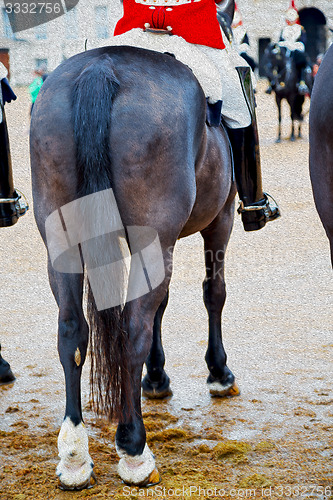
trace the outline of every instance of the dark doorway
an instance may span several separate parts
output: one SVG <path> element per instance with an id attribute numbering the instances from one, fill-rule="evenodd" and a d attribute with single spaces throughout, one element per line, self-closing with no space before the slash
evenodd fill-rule
<path id="1" fill-rule="evenodd" d="M 326 19 L 323 13 L 319 10 L 315 8 L 311 7 L 312 8 L 305 8 L 299 11 L 301 25 L 305 28 L 307 37 L 306 46 L 306 51 L 310 58 L 313 63 L 316 61 L 317 55 L 326 51 Z"/>
<path id="2" fill-rule="evenodd" d="M 260 38 L 258 42 L 258 56 L 259 76 L 263 77 L 264 75 L 265 77 L 265 72 L 263 66 L 263 58 L 266 47 L 271 43 L 271 39 L 269 38 Z"/>
<path id="3" fill-rule="evenodd" d="M 9 53 L 9 49 L 7 48 L 0 48 L 0 61 L 6 68 L 8 72 L 8 79 L 10 79 L 10 70 Z"/>

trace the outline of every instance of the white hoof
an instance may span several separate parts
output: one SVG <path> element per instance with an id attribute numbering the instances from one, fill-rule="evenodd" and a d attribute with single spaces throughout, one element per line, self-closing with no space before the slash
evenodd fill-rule
<path id="1" fill-rule="evenodd" d="M 120 458 L 118 466 L 118 472 L 122 480 L 126 483 L 136 485 L 146 485 L 159 482 L 160 479 L 159 474 L 155 466 L 155 459 L 147 444 L 146 444 L 142 454 L 141 455 L 131 456 L 116 446 L 117 453 Z"/>
<path id="2" fill-rule="evenodd" d="M 59 478 L 60 484 L 64 489 L 81 489 L 92 485 L 90 481 L 93 473 L 93 463 L 89 453 L 87 432 L 83 423 L 75 426 L 68 416 L 63 423 L 58 438 L 58 446 L 60 461 L 57 467 L 56 472 Z"/>
<path id="3" fill-rule="evenodd" d="M 236 382 L 231 383 L 226 385 L 222 385 L 221 383 L 217 382 L 207 383 L 209 390 L 210 394 L 213 396 L 223 397 L 230 396 L 235 396 L 240 394 L 240 392 Z"/>

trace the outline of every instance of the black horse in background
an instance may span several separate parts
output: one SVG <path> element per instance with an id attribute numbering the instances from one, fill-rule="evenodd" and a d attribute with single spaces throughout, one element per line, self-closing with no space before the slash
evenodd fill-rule
<path id="1" fill-rule="evenodd" d="M 315 78 L 311 99 L 309 123 L 310 131 L 309 129 L 310 152 L 309 159 L 310 173 L 314 198 L 317 210 L 329 240 L 330 246 L 332 266 L 333 268 L 333 82 L 332 78 L 333 56 L 333 45 L 331 45 L 322 62 Z"/>
<path id="2" fill-rule="evenodd" d="M 290 113 L 292 124 L 290 140 L 294 141 L 296 137 L 295 134 L 295 121 L 298 121 L 298 128 L 297 137 L 301 139 L 301 126 L 303 119 L 302 109 L 306 97 L 298 91 L 298 76 L 295 62 L 291 56 L 290 52 L 286 47 L 282 47 L 277 43 L 270 43 L 266 49 L 264 55 L 264 68 L 265 74 L 268 79 L 275 94 L 275 98 L 278 109 L 278 135 L 276 142 L 281 142 L 281 122 L 282 118 L 281 109 L 281 103 L 283 99 L 286 99 L 290 107 Z M 306 83 L 311 92 L 313 84 L 313 78 L 312 73 L 306 73 Z"/>

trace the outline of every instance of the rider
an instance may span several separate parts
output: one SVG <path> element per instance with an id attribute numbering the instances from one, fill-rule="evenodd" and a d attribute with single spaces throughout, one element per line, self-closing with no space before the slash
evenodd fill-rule
<path id="1" fill-rule="evenodd" d="M 20 195 L 16 191 L 13 186 L 13 181 L 11 160 L 7 127 L 4 106 L 6 102 L 10 103 L 12 100 L 16 100 L 16 96 L 11 88 L 7 79 L 7 68 L 0 62 L 0 151 L 0 227 L 6 227 L 14 225 L 20 216 L 24 215 L 28 209 L 28 205 L 22 200 Z"/>
<path id="2" fill-rule="evenodd" d="M 279 44 L 282 47 L 286 47 L 290 52 L 296 66 L 298 77 L 297 84 L 299 93 L 303 95 L 310 93 L 309 89 L 305 81 L 306 79 L 306 72 L 308 69 L 311 74 L 311 68 L 308 62 L 307 56 L 305 51 L 306 35 L 304 28 L 301 26 L 298 11 L 295 6 L 294 0 L 291 0 L 290 6 L 286 12 L 285 19 L 286 25 L 282 30 L 280 37 Z"/>
<path id="3" fill-rule="evenodd" d="M 235 174 L 238 191 L 241 202 L 238 211 L 241 215 L 245 230 L 249 231 L 261 229 L 269 221 L 276 219 L 280 214 L 278 207 L 268 199 L 267 194 L 263 192 L 261 182 L 261 172 L 258 137 L 250 69 L 245 62 L 231 46 L 221 29 L 216 16 L 216 6 L 217 0 L 123 0 L 124 15 L 118 22 L 115 29 L 114 35 L 120 35 L 136 28 L 147 29 L 156 28 L 181 37 L 190 43 L 194 44 L 223 71 L 223 83 L 227 88 L 223 100 L 222 118 L 228 132 L 233 151 Z M 221 118 L 221 112 L 222 100 L 213 104 L 212 125 L 219 126 Z M 229 74 L 225 64 L 229 62 L 231 69 Z M 236 58 L 238 65 L 236 69 L 232 58 Z M 232 112 L 236 112 L 236 120 Z"/>

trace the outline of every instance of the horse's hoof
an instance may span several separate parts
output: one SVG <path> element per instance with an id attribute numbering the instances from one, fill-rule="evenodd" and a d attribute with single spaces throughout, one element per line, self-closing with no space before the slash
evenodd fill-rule
<path id="1" fill-rule="evenodd" d="M 4 385 L 12 383 L 15 379 L 15 377 L 9 365 L 8 364 L 8 368 L 6 371 L 2 372 L 0 372 L 0 385 Z"/>
<path id="2" fill-rule="evenodd" d="M 276 143 L 281 143 L 281 138 L 277 138 L 275 142 Z"/>
<path id="3" fill-rule="evenodd" d="M 97 482 L 97 479 L 95 474 L 92 470 L 92 472 L 90 476 L 87 481 L 86 481 L 80 485 L 72 486 L 67 485 L 63 483 L 62 482 L 60 478 L 59 479 L 59 485 L 58 485 L 61 490 L 68 491 L 79 491 L 85 489 L 89 489 L 93 487 Z"/>
<path id="4" fill-rule="evenodd" d="M 223 381 L 214 378 L 211 374 L 208 376 L 207 383 L 209 390 L 210 394 L 214 397 L 231 397 L 239 395 L 240 391 L 237 384 L 236 384 L 234 375 L 227 367 L 226 370 L 227 375 Z"/>
<path id="5" fill-rule="evenodd" d="M 142 395 L 150 399 L 161 399 L 171 397 L 173 393 L 170 387 L 170 379 L 166 374 L 163 383 L 157 382 L 152 382 L 147 374 L 142 381 Z"/>
<path id="6" fill-rule="evenodd" d="M 157 468 L 155 468 L 147 478 L 146 480 L 136 486 L 147 487 L 155 486 L 161 482 L 161 476 L 159 473 Z"/>
<path id="7" fill-rule="evenodd" d="M 290 139 L 291 142 L 295 142 L 295 137 L 293 136 L 291 136 Z"/>
<path id="8" fill-rule="evenodd" d="M 232 397 L 237 396 L 241 393 L 238 386 L 235 381 L 232 385 L 228 385 L 224 386 L 219 382 L 214 382 L 210 384 L 209 385 L 209 391 L 212 397 Z"/>
<path id="9" fill-rule="evenodd" d="M 9 364 L 6 360 L 2 358 L 1 353 L 0 355 L 0 385 L 8 384 L 14 381 L 16 379 L 15 378 L 14 374 L 13 374 Z"/>
<path id="10" fill-rule="evenodd" d="M 146 444 L 142 454 L 133 456 L 129 455 L 123 450 L 119 448 L 116 443 L 116 449 L 120 460 L 118 464 L 118 473 L 124 483 L 131 485 L 148 487 L 160 482 L 161 478 L 155 464 L 155 458 L 147 444 Z"/>
<path id="11" fill-rule="evenodd" d="M 172 390 L 169 388 L 166 389 L 162 391 L 156 391 L 154 388 L 152 391 L 142 390 L 142 395 L 147 398 L 150 399 L 161 399 L 165 398 L 170 397 L 173 395 Z"/>
<path id="12" fill-rule="evenodd" d="M 58 438 L 58 446 L 60 461 L 57 466 L 56 471 L 59 481 L 59 485 L 61 489 L 70 490 L 81 490 L 87 488 L 91 488 L 96 482 L 96 478 L 93 471 L 94 464 L 89 454 L 88 435 L 83 422 L 76 426 L 69 417 L 67 417 L 62 424 Z"/>

